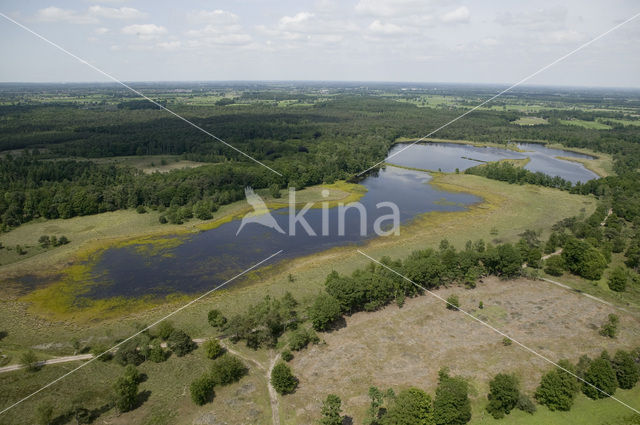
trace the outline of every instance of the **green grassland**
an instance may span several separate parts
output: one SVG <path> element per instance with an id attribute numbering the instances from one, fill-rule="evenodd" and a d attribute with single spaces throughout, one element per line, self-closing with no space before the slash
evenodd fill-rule
<path id="1" fill-rule="evenodd" d="M 564 125 L 569 125 L 578 126 L 589 129 L 602 130 L 606 130 L 611 129 L 611 126 L 602 123 L 598 121 L 588 121 L 576 119 L 572 119 L 570 120 L 559 120 L 560 123 Z"/>

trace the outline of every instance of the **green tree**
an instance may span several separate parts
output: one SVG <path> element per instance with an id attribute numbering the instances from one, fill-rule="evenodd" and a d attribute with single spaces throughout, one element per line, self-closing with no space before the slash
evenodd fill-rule
<path id="1" fill-rule="evenodd" d="M 335 298 L 323 292 L 322 294 L 318 295 L 309 309 L 309 317 L 315 330 L 321 331 L 326 330 L 341 316 L 341 310 L 340 305 Z"/>
<path id="2" fill-rule="evenodd" d="M 486 408 L 486 409 L 494 418 L 499 419 L 510 413 L 516 405 L 520 395 L 517 378 L 513 375 L 499 374 L 489 383 L 490 391 L 488 395 L 489 403 Z"/>
<path id="3" fill-rule="evenodd" d="M 618 385 L 616 375 L 610 361 L 605 358 L 601 357 L 596 359 L 595 359 L 590 363 L 589 367 L 585 373 L 584 378 L 585 382 L 582 389 L 584 394 L 593 399 L 605 398 L 609 395 L 613 395 Z"/>
<path id="4" fill-rule="evenodd" d="M 565 263 L 561 255 L 554 255 L 545 260 L 544 267 L 544 271 L 550 275 L 555 276 L 561 276 L 564 272 L 565 267 Z"/>
<path id="5" fill-rule="evenodd" d="M 248 373 L 248 369 L 240 359 L 228 353 L 226 353 L 214 360 L 210 370 L 210 377 L 214 385 L 227 385 L 239 380 Z"/>
<path id="6" fill-rule="evenodd" d="M 639 367 L 630 353 L 619 349 L 616 353 L 613 359 L 612 364 L 616 374 L 618 385 L 621 389 L 630 389 L 634 387 L 638 381 L 640 372 Z"/>
<path id="7" fill-rule="evenodd" d="M 271 375 L 271 384 L 278 393 L 282 395 L 287 394 L 294 392 L 298 384 L 297 378 L 292 374 L 291 369 L 285 362 L 280 362 L 274 366 Z"/>
<path id="8" fill-rule="evenodd" d="M 125 374 L 125 375 L 117 379 L 113 386 L 114 403 L 119 412 L 125 412 L 133 409 L 136 404 L 138 392 L 138 382 Z"/>
<path id="9" fill-rule="evenodd" d="M 431 397 L 421 389 L 415 388 L 410 388 L 400 392 L 389 407 L 386 413 L 382 418 L 381 425 L 434 425 Z"/>
<path id="10" fill-rule="evenodd" d="M 200 406 L 205 404 L 209 402 L 213 399 L 214 395 L 214 386 L 213 382 L 209 376 L 203 376 L 193 381 L 190 385 L 190 391 L 192 400 L 195 404 Z"/>
<path id="11" fill-rule="evenodd" d="M 321 410 L 321 414 L 322 416 L 318 423 L 321 425 L 342 425 L 341 408 L 341 399 L 337 395 L 333 394 L 329 394 L 323 403 Z"/>
<path id="12" fill-rule="evenodd" d="M 205 342 L 203 347 L 206 355 L 209 359 L 215 359 L 224 354 L 225 350 L 218 340 L 213 337 Z"/>
<path id="13" fill-rule="evenodd" d="M 573 273 L 590 280 L 599 280 L 607 265 L 607 261 L 600 251 L 587 242 L 573 238 L 569 238 L 566 242 L 563 248 L 562 256 L 569 270 Z"/>
<path id="14" fill-rule="evenodd" d="M 179 357 L 181 357 L 189 353 L 194 350 L 198 346 L 192 341 L 191 337 L 181 330 L 174 330 L 171 334 L 167 340 L 167 344 L 169 348 L 173 352 Z"/>
<path id="15" fill-rule="evenodd" d="M 20 364 L 29 372 L 34 372 L 39 370 L 41 366 L 40 365 L 38 359 L 36 355 L 33 351 L 29 350 L 29 351 L 22 353 L 20 357 Z"/>
<path id="16" fill-rule="evenodd" d="M 162 348 L 160 341 L 157 339 L 155 339 L 151 342 L 151 346 L 149 352 L 149 360 L 150 360 L 156 363 L 160 363 L 166 360 L 168 356 L 166 351 Z"/>
<path id="17" fill-rule="evenodd" d="M 610 289 L 617 292 L 621 292 L 625 291 L 628 280 L 628 274 L 624 267 L 620 266 L 616 266 L 610 273 L 608 281 L 608 285 Z"/>
<path id="18" fill-rule="evenodd" d="M 460 305 L 459 299 L 457 295 L 453 294 L 448 297 L 446 301 L 447 301 L 446 307 L 447 309 L 456 311 L 459 309 Z"/>
<path id="19" fill-rule="evenodd" d="M 541 377 L 541 381 L 535 393 L 535 397 L 539 404 L 544 405 L 552 411 L 558 410 L 563 411 L 569 411 L 572 406 L 580 387 L 577 379 L 569 373 L 564 370 L 558 368 L 554 368 Z M 566 360 L 562 360 L 557 363 L 570 372 L 576 373 L 574 367 Z"/>
<path id="20" fill-rule="evenodd" d="M 371 401 L 364 423 L 367 425 L 377 424 L 377 422 L 380 416 L 380 411 L 383 404 L 384 398 L 384 394 L 376 387 L 373 386 L 369 388 L 368 394 Z"/>
<path id="21" fill-rule="evenodd" d="M 439 425 L 463 425 L 470 421 L 471 417 L 471 410 L 470 401 L 468 395 L 468 385 L 461 377 L 450 377 L 446 369 L 439 372 L 439 381 L 434 400 L 433 407 L 434 424 Z"/>
<path id="22" fill-rule="evenodd" d="M 604 336 L 611 338 L 615 338 L 618 330 L 619 317 L 614 314 L 609 314 L 606 322 L 602 325 L 599 333 Z"/>

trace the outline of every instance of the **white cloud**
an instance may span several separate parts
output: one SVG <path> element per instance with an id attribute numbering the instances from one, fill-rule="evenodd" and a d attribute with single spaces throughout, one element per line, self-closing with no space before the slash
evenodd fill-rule
<path id="1" fill-rule="evenodd" d="M 559 6 L 558 7 L 546 8 L 525 11 L 514 13 L 509 11 L 504 12 L 497 16 L 496 22 L 505 26 L 516 26 L 520 28 L 528 30 L 541 29 L 545 29 L 558 26 L 563 25 L 567 17 L 567 9 L 563 7 Z"/>
<path id="2" fill-rule="evenodd" d="M 63 22 L 77 24 L 96 24 L 98 21 L 95 17 L 77 13 L 75 10 L 63 9 L 52 6 L 37 11 L 35 18 L 36 20 L 44 22 Z"/>
<path id="3" fill-rule="evenodd" d="M 409 29 L 407 27 L 396 25 L 392 23 L 383 23 L 379 20 L 374 20 L 369 26 L 368 28 L 372 33 L 386 35 L 399 35 L 407 33 Z"/>
<path id="4" fill-rule="evenodd" d="M 355 7 L 355 11 L 361 14 L 369 15 L 379 17 L 408 16 L 423 13 L 431 7 L 431 1 L 427 0 L 360 0 Z"/>
<path id="5" fill-rule="evenodd" d="M 240 18 L 234 13 L 218 9 L 216 10 L 202 10 L 188 13 L 188 17 L 192 22 L 212 24 L 225 24 L 236 23 Z"/>
<path id="6" fill-rule="evenodd" d="M 583 34 L 574 30 L 560 30 L 558 31 L 553 31 L 542 36 L 542 42 L 549 44 L 555 44 L 576 43 L 585 40 L 586 36 Z"/>
<path id="7" fill-rule="evenodd" d="M 168 42 L 161 42 L 156 44 L 156 48 L 157 47 L 164 50 L 174 50 L 178 49 L 182 47 L 182 43 L 179 41 L 170 41 Z"/>
<path id="8" fill-rule="evenodd" d="M 134 24 L 122 28 L 122 33 L 129 35 L 135 35 L 141 39 L 146 40 L 152 39 L 164 34 L 167 32 L 166 28 L 153 24 Z"/>
<path id="9" fill-rule="evenodd" d="M 133 19 L 140 18 L 146 16 L 146 14 L 134 8 L 128 7 L 113 8 L 100 6 L 101 5 L 91 6 L 88 10 L 88 15 L 97 17 L 101 17 L 111 19 Z"/>
<path id="10" fill-rule="evenodd" d="M 94 31 L 96 34 L 101 35 L 108 33 L 110 30 L 108 28 L 104 27 L 98 27 L 100 28 L 96 28 Z"/>
<path id="11" fill-rule="evenodd" d="M 465 6 L 461 6 L 454 10 L 444 14 L 440 18 L 442 22 L 447 23 L 464 23 L 469 22 L 470 17 L 470 13 L 469 9 Z"/>

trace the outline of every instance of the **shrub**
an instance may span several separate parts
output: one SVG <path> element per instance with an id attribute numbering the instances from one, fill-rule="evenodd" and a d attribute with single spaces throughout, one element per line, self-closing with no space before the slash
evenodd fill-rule
<path id="1" fill-rule="evenodd" d="M 169 321 L 164 320 L 159 325 L 158 323 L 157 332 L 157 336 L 163 340 L 166 341 L 175 329 L 174 330 L 173 324 Z"/>
<path id="2" fill-rule="evenodd" d="M 179 358 L 189 353 L 194 350 L 198 346 L 192 341 L 191 337 L 181 330 L 174 330 L 171 334 L 167 340 L 167 345 Z"/>
<path id="3" fill-rule="evenodd" d="M 138 384 L 142 381 L 142 377 L 141 375 L 135 366 L 131 364 L 130 364 L 125 367 L 124 376 L 127 379 L 129 379 L 134 382 Z"/>
<path id="4" fill-rule="evenodd" d="M 593 399 L 605 398 L 609 395 L 613 395 L 618 385 L 617 381 L 616 374 L 609 360 L 605 358 L 601 357 L 592 361 L 584 376 L 583 393 Z"/>
<path id="5" fill-rule="evenodd" d="M 510 413 L 516 405 L 520 396 L 517 379 L 513 375 L 501 374 L 497 374 L 490 383 L 490 391 L 488 395 L 489 403 L 486 408 L 486 409 L 494 418 L 499 419 Z"/>
<path id="6" fill-rule="evenodd" d="M 234 356 L 228 353 L 226 353 L 214 360 L 210 372 L 210 377 L 214 385 L 227 385 L 237 381 L 247 374 L 248 370 L 241 360 Z"/>
<path id="7" fill-rule="evenodd" d="M 447 301 L 446 307 L 447 309 L 456 311 L 459 309 L 460 305 L 459 299 L 457 295 L 452 295 L 448 297 L 446 301 Z"/>
<path id="8" fill-rule="evenodd" d="M 321 410 L 321 414 L 322 416 L 319 422 L 320 425 L 342 425 L 343 421 L 341 415 L 341 399 L 337 395 L 333 394 L 329 394 L 326 399 L 323 403 Z"/>
<path id="9" fill-rule="evenodd" d="M 535 413 L 537 409 L 530 397 L 524 394 L 520 394 L 520 395 L 516 404 L 516 408 L 525 412 L 531 414 Z"/>
<path id="10" fill-rule="evenodd" d="M 204 344 L 204 348 L 206 356 L 210 359 L 215 359 L 221 356 L 225 351 L 224 347 L 220 343 L 217 339 L 212 339 L 207 340 Z"/>
<path id="11" fill-rule="evenodd" d="M 634 360 L 633 356 L 629 353 L 625 351 L 619 350 L 616 353 L 613 359 L 612 364 L 616 374 L 618 385 L 621 389 L 630 389 L 634 387 L 638 381 L 640 372 L 638 364 Z"/>
<path id="12" fill-rule="evenodd" d="M 618 266 L 612 270 L 609 276 L 608 283 L 609 288 L 613 291 L 620 292 L 625 291 L 628 279 L 628 275 L 626 270 L 622 266 Z"/>
<path id="13" fill-rule="evenodd" d="M 117 379 L 113 386 L 114 398 L 114 403 L 118 411 L 123 412 L 131 410 L 135 407 L 138 391 L 138 383 L 125 375 Z"/>
<path id="14" fill-rule="evenodd" d="M 415 388 L 410 388 L 400 392 L 388 409 L 381 422 L 384 425 L 429 425 L 433 423 L 433 415 L 431 397 L 421 389 Z"/>
<path id="15" fill-rule="evenodd" d="M 112 352 L 108 352 L 106 351 L 110 348 L 103 345 L 96 345 L 91 348 L 91 354 L 95 357 L 97 357 L 97 360 L 105 362 L 110 360 L 114 357 Z"/>
<path id="16" fill-rule="evenodd" d="M 558 368 L 554 368 L 543 376 L 539 385 L 535 393 L 535 397 L 538 402 L 552 411 L 558 410 L 563 411 L 569 411 L 579 390 L 579 384 L 577 379 L 566 371 Z M 573 366 L 566 360 L 561 360 L 558 364 L 568 371 L 574 372 Z"/>
<path id="17" fill-rule="evenodd" d="M 615 338 L 618 328 L 619 319 L 617 315 L 613 314 L 609 314 L 607 321 L 602 326 L 599 333 L 603 336 L 606 336 L 610 338 Z"/>
<path id="18" fill-rule="evenodd" d="M 148 359 L 156 363 L 160 363 L 164 361 L 168 358 L 168 353 L 163 348 L 159 340 L 157 339 L 152 341 Z"/>
<path id="19" fill-rule="evenodd" d="M 502 341 L 502 343 L 504 346 L 508 346 L 512 345 L 512 340 L 510 338 L 506 337 L 504 337 Z"/>
<path id="20" fill-rule="evenodd" d="M 29 351 L 23 353 L 20 357 L 20 363 L 26 370 L 30 372 L 34 372 L 40 369 L 40 365 L 39 365 L 37 356 L 33 351 L 29 350 Z"/>
<path id="21" fill-rule="evenodd" d="M 284 361 L 287 362 L 291 361 L 294 357 L 292 353 L 288 350 L 286 350 L 282 352 L 281 356 Z"/>
<path id="22" fill-rule="evenodd" d="M 144 358 L 141 354 L 138 349 L 138 343 L 137 339 L 132 339 L 121 345 L 117 350 L 114 356 L 114 360 L 121 365 L 125 366 L 129 364 L 138 365 L 144 362 Z"/>
<path id="23" fill-rule="evenodd" d="M 561 276 L 564 272 L 565 267 L 565 263 L 563 259 L 560 255 L 555 255 L 545 260 L 545 264 L 544 271 L 548 274 L 554 276 Z"/>
<path id="24" fill-rule="evenodd" d="M 295 391 L 295 389 L 297 386 L 298 382 L 297 378 L 293 375 L 289 366 L 282 362 L 280 362 L 274 366 L 271 375 L 271 383 L 274 388 L 278 393 L 282 395 L 289 394 Z"/>
<path id="25" fill-rule="evenodd" d="M 468 385 L 462 378 L 449 376 L 447 370 L 440 371 L 439 383 L 437 388 L 433 405 L 433 416 L 435 425 L 463 425 L 470 421 L 471 417 L 471 410 L 470 401 L 468 395 Z"/>
<path id="26" fill-rule="evenodd" d="M 227 322 L 227 321 L 226 317 L 222 315 L 222 314 L 219 310 L 215 309 L 209 311 L 208 316 L 208 321 L 211 326 L 215 328 L 222 329 Z"/>
<path id="27" fill-rule="evenodd" d="M 297 351 L 301 350 L 306 347 L 310 343 L 316 343 L 320 340 L 317 335 L 313 330 L 301 327 L 291 333 L 289 337 L 289 345 L 292 350 Z"/>
<path id="28" fill-rule="evenodd" d="M 341 315 L 341 310 L 339 302 L 334 297 L 324 293 L 318 295 L 309 309 L 309 317 L 315 330 L 320 331 L 327 330 Z"/>
<path id="29" fill-rule="evenodd" d="M 190 391 L 192 400 L 195 404 L 200 406 L 205 404 L 213 399 L 214 395 L 214 384 L 210 377 L 204 376 L 193 381 L 190 385 Z"/>
<path id="30" fill-rule="evenodd" d="M 136 208 L 136 212 L 140 214 L 143 214 L 147 212 L 146 207 L 145 209 L 144 205 L 138 205 Z"/>

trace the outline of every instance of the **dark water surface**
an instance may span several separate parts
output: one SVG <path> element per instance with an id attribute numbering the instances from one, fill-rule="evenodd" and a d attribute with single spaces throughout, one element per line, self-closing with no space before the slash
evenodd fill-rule
<path id="1" fill-rule="evenodd" d="M 133 246 L 107 249 L 101 256 L 94 268 L 94 279 L 97 285 L 86 295 L 93 298 L 103 298 L 117 296 L 136 297 L 150 294 L 160 296 L 176 292 L 189 293 L 202 292 L 212 288 L 279 250 L 285 251 L 277 257 L 277 261 L 307 255 L 338 246 L 356 245 L 376 235 L 373 231 L 373 225 L 377 218 L 393 213 L 389 207 L 376 207 L 380 202 L 391 202 L 398 206 L 400 222 L 404 223 L 422 213 L 433 211 L 458 211 L 481 200 L 473 195 L 441 191 L 428 184 L 431 178 L 427 173 L 392 167 L 388 167 L 366 178 L 362 183 L 369 191 L 359 200 L 366 212 L 366 231 L 362 235 L 360 212 L 352 208 L 344 214 L 344 235 L 339 232 L 339 208 L 326 209 L 324 222 L 328 223 L 328 232 L 323 236 L 323 209 L 309 209 L 303 216 L 317 236 L 309 235 L 301 225 L 295 226 L 295 234 L 291 233 L 288 209 L 275 210 L 272 215 L 286 234 L 282 234 L 273 229 L 254 223 L 247 224 L 236 237 L 241 221 L 236 220 L 193 236 L 175 236 L 186 239 L 179 246 L 150 254 Z M 477 165 L 482 161 L 494 161 L 507 158 L 519 159 L 529 157 L 528 169 L 562 177 L 573 182 L 590 180 L 596 176 L 580 164 L 556 159 L 555 156 L 590 158 L 585 155 L 552 149 L 536 144 L 520 144 L 523 153 L 504 149 L 456 144 L 431 143 L 414 145 L 389 160 L 393 163 L 418 168 L 448 171 L 461 170 Z M 389 154 L 402 149 L 404 145 L 396 145 Z"/>
<path id="2" fill-rule="evenodd" d="M 397 144 L 388 152 L 391 157 L 386 161 L 390 163 L 415 168 L 453 172 L 457 168 L 461 171 L 488 161 L 498 161 L 504 159 L 521 159 L 530 158 L 530 162 L 524 168 L 534 172 L 542 172 L 551 176 L 558 176 L 574 183 L 579 181 L 584 182 L 598 177 L 596 174 L 587 169 L 581 164 L 574 162 L 557 159 L 558 156 L 582 159 L 594 159 L 591 156 L 562 150 L 548 148 L 541 144 L 533 143 L 521 143 L 516 146 L 527 152 L 522 152 L 494 147 L 478 147 L 470 145 L 450 143 L 428 143 L 424 144 L 415 144 L 407 148 L 408 144 Z"/>
<path id="3" fill-rule="evenodd" d="M 280 226 L 288 234 L 281 234 L 274 230 L 255 223 L 247 224 L 236 237 L 240 222 L 236 220 L 187 238 L 182 244 L 155 255 L 144 254 L 132 246 L 108 249 L 103 253 L 94 269 L 95 280 L 99 283 L 87 296 L 94 298 L 121 296 L 164 295 L 178 291 L 188 293 L 201 292 L 211 288 L 281 249 L 283 253 L 276 257 L 278 261 L 311 254 L 337 246 L 360 243 L 376 235 L 373 231 L 373 225 L 377 218 L 391 214 L 392 210 L 388 207 L 376 207 L 379 202 L 394 202 L 400 211 L 400 221 L 404 223 L 418 215 L 430 211 L 462 211 L 465 206 L 480 201 L 478 197 L 468 194 L 442 192 L 428 183 L 431 178 L 427 173 L 388 167 L 374 176 L 367 177 L 362 183 L 369 191 L 359 200 L 366 211 L 366 235 L 361 234 L 360 213 L 353 208 L 344 213 L 344 236 L 339 236 L 338 208 L 327 209 L 328 235 L 322 236 L 323 209 L 309 209 L 303 216 L 318 236 L 310 236 L 299 223 L 293 236 L 289 234 L 289 209 L 276 210 L 272 214 Z"/>

